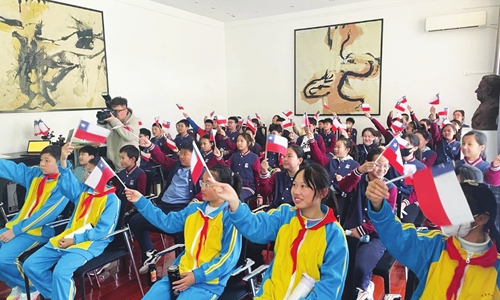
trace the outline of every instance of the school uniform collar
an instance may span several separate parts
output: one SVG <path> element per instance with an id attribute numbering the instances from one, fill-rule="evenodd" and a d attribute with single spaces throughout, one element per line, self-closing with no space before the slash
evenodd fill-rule
<path id="1" fill-rule="evenodd" d="M 342 162 L 348 160 L 353 160 L 353 158 L 349 155 L 347 155 L 347 156 L 343 158 L 339 158 L 334 156 L 333 158 L 339 161 L 340 162 Z"/>
<path id="2" fill-rule="evenodd" d="M 247 151 L 243 153 L 243 152 L 240 151 L 240 155 L 243 156 L 244 156 L 251 152 L 249 148 Z"/>
<path id="3" fill-rule="evenodd" d="M 128 168 L 125 169 L 126 175 L 130 175 L 131 173 L 135 171 L 135 169 L 139 166 L 135 165 L 130 169 L 130 172 Z"/>
<path id="4" fill-rule="evenodd" d="M 474 166 L 474 167 L 478 165 L 482 162 L 483 162 L 483 160 L 481 156 L 479 156 L 476 160 L 472 161 L 467 160 L 464 156 L 464 161 L 467 165 Z"/>
<path id="5" fill-rule="evenodd" d="M 205 157 L 206 156 L 210 155 L 213 151 L 214 150 L 211 150 L 207 152 L 204 152 L 203 156 Z"/>
<path id="6" fill-rule="evenodd" d="M 202 215 L 211 219 L 215 218 L 219 213 L 228 207 L 228 203 L 226 202 L 225 202 L 215 210 L 211 212 L 207 215 L 206 213 L 205 215 L 205 208 L 209 205 L 209 201 L 204 201 L 197 209 Z"/>

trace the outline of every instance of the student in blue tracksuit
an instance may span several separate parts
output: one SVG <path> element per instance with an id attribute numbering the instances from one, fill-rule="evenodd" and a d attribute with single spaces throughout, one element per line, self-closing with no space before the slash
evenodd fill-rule
<path id="1" fill-rule="evenodd" d="M 293 178 L 292 195 L 295 207 L 285 204 L 266 213 L 261 211 L 253 215 L 247 205 L 240 202 L 238 195 L 229 185 L 212 181 L 218 196 L 229 203 L 231 220 L 241 234 L 253 242 L 260 243 L 276 242 L 274 249 L 274 258 L 264 276 L 261 289 L 254 299 L 285 299 L 292 293 L 305 272 L 316 281 L 313 289 L 308 296 L 301 299 L 328 299 L 337 300 L 341 299 L 347 271 L 348 253 L 344 231 L 336 220 L 335 215 L 332 209 L 321 203 L 324 198 L 335 196 L 329 191 L 328 174 L 324 168 L 314 163 L 298 171 Z"/>
<path id="2" fill-rule="evenodd" d="M 13 181 L 23 186 L 27 189 L 24 205 L 18 213 L 0 231 L 0 280 L 13 289 L 7 299 L 26 299 L 24 279 L 19 270 L 17 257 L 27 250 L 36 246 L 47 242 L 54 234 L 54 230 L 45 224 L 53 222 L 64 209 L 68 201 L 61 193 L 57 184 L 59 177 L 59 172 L 57 163 L 60 157 L 61 151 L 60 146 L 46 146 L 41 153 L 39 167 L 28 167 L 22 163 L 18 164 L 8 160 L 0 159 L 0 177 Z M 37 293 L 33 287 L 31 297 L 36 297 Z"/>
<path id="3" fill-rule="evenodd" d="M 118 220 L 121 202 L 114 193 L 115 187 L 108 187 L 102 192 L 97 192 L 92 188 L 77 181 L 67 164 L 66 159 L 74 148 L 67 143 L 62 149 L 59 185 L 61 192 L 75 204 L 75 209 L 65 230 L 60 234 L 50 239 L 48 243 L 28 258 L 23 265 L 25 273 L 33 284 L 44 297 L 55 300 L 74 299 L 76 287 L 72 278 L 74 271 L 91 259 L 100 255 L 111 241 L 113 237 L 104 238 L 114 231 Z M 86 165 L 85 181 L 99 162 L 99 158 L 94 158 Z M 88 229 L 82 231 L 88 225 Z M 55 265 L 54 270 L 50 269 Z"/>
<path id="4" fill-rule="evenodd" d="M 146 219 L 163 231 L 173 233 L 184 231 L 185 245 L 186 250 L 172 263 L 179 266 L 181 280 L 171 283 L 166 276 L 152 287 L 143 299 L 170 299 L 170 292 L 172 288 L 181 292 L 177 300 L 206 299 L 217 299 L 222 293 L 240 255 L 241 249 L 241 237 L 229 219 L 229 212 L 228 205 L 222 198 L 217 196 L 213 185 L 208 182 L 209 173 L 205 172 L 200 182 L 204 202 L 193 203 L 178 212 L 165 213 L 136 191 L 132 190 L 126 190 L 127 199 L 132 202 Z M 228 184 L 235 193 L 239 194 L 241 187 L 241 180 L 239 175 L 235 174 L 226 166 L 218 164 L 209 169 L 210 174 L 218 181 Z"/>

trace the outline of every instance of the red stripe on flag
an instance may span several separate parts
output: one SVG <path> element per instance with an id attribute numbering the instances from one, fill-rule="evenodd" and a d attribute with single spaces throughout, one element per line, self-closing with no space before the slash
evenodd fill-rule
<path id="1" fill-rule="evenodd" d="M 433 178 L 432 170 L 431 168 L 427 168 L 416 172 L 413 176 L 413 184 L 419 200 L 419 204 L 422 211 L 427 218 L 433 222 L 436 220 L 440 220 L 442 224 L 451 224 L 451 222 L 447 215 L 443 206 L 440 199 L 438 191 Z"/>
<path id="2" fill-rule="evenodd" d="M 107 138 L 103 136 L 86 131 L 77 129 L 74 134 L 74 137 L 80 139 L 101 144 L 103 144 L 105 143 Z"/>

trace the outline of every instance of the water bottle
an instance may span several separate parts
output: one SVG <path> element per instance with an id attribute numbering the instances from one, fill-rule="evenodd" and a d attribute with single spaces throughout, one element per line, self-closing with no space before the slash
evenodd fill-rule
<path id="1" fill-rule="evenodd" d="M 170 266 L 169 266 L 167 271 L 168 273 L 168 278 L 170 282 L 171 286 L 171 299 L 177 299 L 180 293 L 180 291 L 174 290 L 173 287 L 173 282 L 177 281 L 181 279 L 179 269 L 180 268 L 176 265 L 172 265 Z"/>
<path id="2" fill-rule="evenodd" d="M 359 238 L 359 239 L 361 243 L 368 243 L 370 240 L 370 236 L 368 235 L 364 235 Z M 352 230 L 345 230 L 345 234 L 348 236 L 350 236 L 352 232 Z"/>
<path id="3" fill-rule="evenodd" d="M 158 280 L 156 266 L 155 264 L 150 264 L 148 267 L 148 274 L 149 274 L 148 278 L 148 282 L 149 286 L 152 286 Z"/>
<path id="4" fill-rule="evenodd" d="M 104 271 L 98 275 L 98 278 L 97 278 L 100 283 L 101 283 L 110 277 L 110 273 L 107 269 L 106 271 Z"/>
<path id="5" fill-rule="evenodd" d="M 307 297 L 313 288 L 315 284 L 315 280 L 307 274 L 305 273 L 304 272 L 300 281 L 296 287 L 294 289 L 292 293 L 287 299 L 288 300 L 299 300 L 299 299 Z"/>

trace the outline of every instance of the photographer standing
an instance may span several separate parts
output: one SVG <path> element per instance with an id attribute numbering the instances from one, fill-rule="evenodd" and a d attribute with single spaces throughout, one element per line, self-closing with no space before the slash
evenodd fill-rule
<path id="1" fill-rule="evenodd" d="M 111 130 L 111 132 L 107 139 L 107 157 L 115 164 L 117 172 L 121 171 L 120 159 L 119 150 L 125 145 L 132 145 L 138 147 L 139 121 L 134 115 L 132 109 L 128 108 L 128 100 L 122 97 L 116 97 L 111 100 L 111 108 L 112 112 L 109 117 L 103 120 L 103 122 L 98 121 L 99 125 Z"/>

